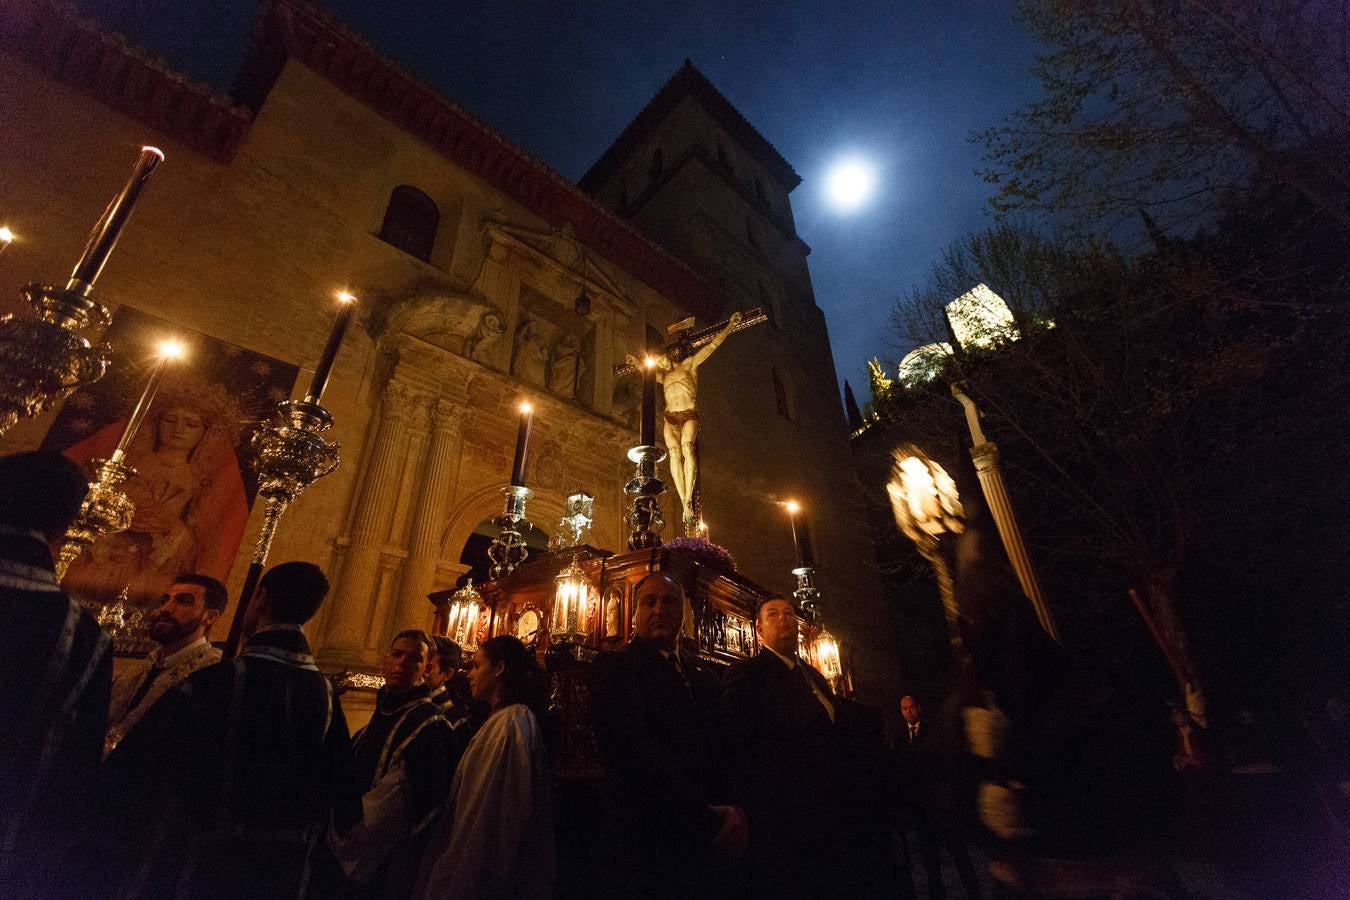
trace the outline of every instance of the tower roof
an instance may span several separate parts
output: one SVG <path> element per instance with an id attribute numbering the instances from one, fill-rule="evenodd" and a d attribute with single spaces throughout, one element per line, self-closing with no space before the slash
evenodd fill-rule
<path id="1" fill-rule="evenodd" d="M 764 136 L 760 134 L 693 63 L 687 58 L 681 67 L 637 115 L 591 168 L 581 178 L 577 184 L 584 190 L 594 192 L 632 155 L 680 102 L 687 97 L 696 101 L 776 178 L 788 192 L 793 190 L 802 180 L 786 160 Z"/>

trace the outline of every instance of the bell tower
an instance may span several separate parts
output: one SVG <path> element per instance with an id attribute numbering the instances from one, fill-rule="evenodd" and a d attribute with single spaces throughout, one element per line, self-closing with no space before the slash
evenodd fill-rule
<path id="1" fill-rule="evenodd" d="M 861 486 L 852 467 L 848 431 L 823 314 L 815 302 L 807 261 L 810 248 L 797 236 L 789 195 L 802 181 L 792 167 L 692 63 L 687 60 L 580 180 L 580 187 L 710 280 L 724 297 L 723 315 L 762 305 L 772 323 L 734 335 L 707 364 L 700 382 L 702 502 L 712 541 L 727 544 L 745 575 L 784 593 L 795 587 L 789 520 L 780 502 L 797 499 L 814 533 L 825 623 L 854 649 L 860 690 L 868 702 L 889 703 L 893 689 L 893 612 L 885 607 L 873 550 L 862 513 Z"/>

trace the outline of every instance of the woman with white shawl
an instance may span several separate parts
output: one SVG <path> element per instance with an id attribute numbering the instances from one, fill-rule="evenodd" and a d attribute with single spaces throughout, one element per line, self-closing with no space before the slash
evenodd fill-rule
<path id="1" fill-rule="evenodd" d="M 526 703 L 536 671 L 533 655 L 517 638 L 502 635 L 481 644 L 468 677 L 474 699 L 490 704 L 491 714 L 468 745 L 455 773 L 442 822 L 424 857 L 419 896 L 428 900 L 493 900 L 503 898 L 548 898 L 556 872 L 548 773 L 539 723 Z"/>

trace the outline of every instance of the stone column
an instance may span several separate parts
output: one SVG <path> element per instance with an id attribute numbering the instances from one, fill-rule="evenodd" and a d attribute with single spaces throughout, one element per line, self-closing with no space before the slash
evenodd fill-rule
<path id="1" fill-rule="evenodd" d="M 1009 561 L 1044 630 L 1055 640 L 1060 640 L 1057 628 L 1026 550 L 1022 534 L 1014 514 L 1001 471 L 997 446 L 986 438 L 981 426 L 979 410 L 962 383 L 953 383 L 950 388 L 952 394 L 964 408 L 973 445 L 970 451 L 986 501 L 1000 535 Z"/>
<path id="2" fill-rule="evenodd" d="M 403 466 L 408 419 L 414 404 L 413 394 L 404 385 L 391 381 L 385 388 L 381 397 L 379 425 L 373 440 L 353 516 L 350 537 L 332 609 L 326 619 L 325 638 L 322 649 L 325 660 L 347 664 L 361 664 L 369 632 L 374 625 L 372 618 L 378 584 L 381 551 L 388 538 L 397 495 L 399 474 Z"/>
<path id="3" fill-rule="evenodd" d="M 1040 624 L 1053 639 L 1059 640 L 1057 628 L 1026 550 L 1022 534 L 1013 512 L 999 464 L 998 447 L 992 442 L 985 442 L 971 448 L 971 453 L 986 501 L 1002 540 L 1011 565 L 1024 592 L 1032 604 Z"/>
<path id="4" fill-rule="evenodd" d="M 441 549 L 440 544 L 447 503 L 453 483 L 456 454 L 468 414 L 447 399 L 441 397 L 430 409 L 431 438 L 420 480 L 423 488 L 413 513 L 409 552 L 399 596 L 397 621 L 404 627 L 427 626 L 432 610 L 426 598 L 432 587 Z"/>

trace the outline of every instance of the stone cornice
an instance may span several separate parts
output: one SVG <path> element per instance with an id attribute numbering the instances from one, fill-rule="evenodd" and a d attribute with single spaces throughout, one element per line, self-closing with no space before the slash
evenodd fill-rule
<path id="1" fill-rule="evenodd" d="M 77 14 L 71 6 L 51 0 L 8 0 L 0 5 L 0 43 L 12 53 L 49 76 L 87 94 L 138 121 L 173 137 L 216 160 L 230 160 L 246 133 L 252 117 L 247 109 L 172 70 L 167 64 Z"/>

